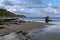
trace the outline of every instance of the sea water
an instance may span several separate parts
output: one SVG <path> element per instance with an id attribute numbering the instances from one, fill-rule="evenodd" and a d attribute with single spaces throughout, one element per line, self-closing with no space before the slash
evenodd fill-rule
<path id="1" fill-rule="evenodd" d="M 32 21 L 45 23 L 45 17 L 25 17 L 27 18 L 22 18 L 22 20 L 28 21 Z M 60 23 L 60 17 L 50 17 L 49 20 L 53 20 L 48 23 L 60 24 L 59 21 Z"/>
<path id="2" fill-rule="evenodd" d="M 52 20 L 52 21 L 48 23 L 54 23 L 56 25 L 45 25 L 45 27 L 40 29 L 37 29 L 30 31 L 29 32 L 26 36 L 21 36 L 22 39 L 18 39 L 20 38 L 15 34 L 17 33 L 10 33 L 10 34 L 3 37 L 0 37 L 0 40 L 26 40 L 24 39 L 31 40 L 60 40 L 60 18 L 54 17 L 48 19 Z M 25 18 L 21 20 L 29 21 L 42 22 L 44 23 L 45 22 L 44 19 L 45 21 L 44 17 L 29 17 L 31 18 L 27 17 L 29 18 Z"/>

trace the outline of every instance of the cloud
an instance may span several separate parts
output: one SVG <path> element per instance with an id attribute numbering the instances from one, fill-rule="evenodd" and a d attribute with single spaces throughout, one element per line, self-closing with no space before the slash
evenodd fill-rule
<path id="1" fill-rule="evenodd" d="M 48 6 L 52 6 L 52 4 L 50 3 L 48 3 Z"/>
<path id="2" fill-rule="evenodd" d="M 1 0 L 0 3 L 1 3 L 7 6 L 8 5 L 13 5 L 10 1 L 6 0 Z"/>
<path id="3" fill-rule="evenodd" d="M 42 1 L 40 0 L 28 0 L 32 3 L 35 4 L 42 4 Z"/>
<path id="4" fill-rule="evenodd" d="M 47 5 L 46 6 L 43 2 L 42 4 L 42 0 L 0 0 L 0 8 L 3 8 L 7 9 L 7 10 L 17 14 L 23 14 L 29 16 L 33 17 L 31 16 L 37 16 L 37 17 L 41 16 L 45 16 L 49 14 L 49 15 L 53 14 L 52 15 L 56 14 L 60 14 L 60 7 L 56 7 L 54 6 L 50 3 Z"/>
<path id="5" fill-rule="evenodd" d="M 5 5 L 4 5 L 0 3 L 0 8 L 4 8 Z"/>

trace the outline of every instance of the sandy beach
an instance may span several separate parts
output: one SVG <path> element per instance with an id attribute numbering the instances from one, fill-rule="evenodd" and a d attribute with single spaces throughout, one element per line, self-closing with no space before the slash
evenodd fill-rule
<path id="1" fill-rule="evenodd" d="M 38 33 L 43 32 L 45 31 L 42 29 L 46 27 L 46 24 L 47 26 L 48 24 L 47 29 L 49 25 L 54 25 L 49 23 L 44 23 L 31 21 L 30 22 L 26 21 L 24 24 L 23 22 L 21 23 L 17 22 L 17 24 L 10 24 L 0 25 L 0 27 L 6 27 L 4 29 L 0 29 L 0 40 L 8 40 L 12 39 L 13 40 L 35 40 L 36 39 L 37 40 L 37 38 L 36 34 L 39 35 L 41 35 Z M 35 36 L 36 38 L 34 38 Z M 41 29 L 41 30 L 40 31 L 40 29 Z M 39 38 L 38 37 L 38 39 L 39 39 Z"/>
<path id="2" fill-rule="evenodd" d="M 6 28 L 4 29 L 0 29 L 0 35 L 2 35 L 8 33 L 21 31 L 30 31 L 35 29 L 39 29 L 45 27 L 45 25 L 51 25 L 49 24 L 37 22 L 25 22 L 27 23 L 23 23 L 19 24 L 21 23 L 17 24 L 12 24 L 4 25 L 0 25 L 1 26 Z"/>

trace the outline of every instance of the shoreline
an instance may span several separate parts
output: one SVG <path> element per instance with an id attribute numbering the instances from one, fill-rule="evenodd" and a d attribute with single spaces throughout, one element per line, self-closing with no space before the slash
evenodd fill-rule
<path id="1" fill-rule="evenodd" d="M 36 29 L 44 28 L 46 24 L 47 25 L 55 25 L 53 24 L 49 24 L 37 22 L 28 22 L 27 20 L 27 22 L 20 24 L 14 24 L 4 25 L 0 25 L 0 26 L 5 27 L 7 28 L 3 29 L 0 29 L 0 35 L 3 35 L 8 34 L 13 32 L 24 31 L 30 31 Z"/>

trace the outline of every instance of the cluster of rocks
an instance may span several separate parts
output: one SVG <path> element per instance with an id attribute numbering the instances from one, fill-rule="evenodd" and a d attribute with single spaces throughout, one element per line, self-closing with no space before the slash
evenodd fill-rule
<path id="1" fill-rule="evenodd" d="M 19 31 L 18 32 L 8 33 L 4 35 L 0 35 L 3 37 L 0 37 L 0 40 L 33 40 L 26 34 L 29 34 L 29 32 Z"/>

